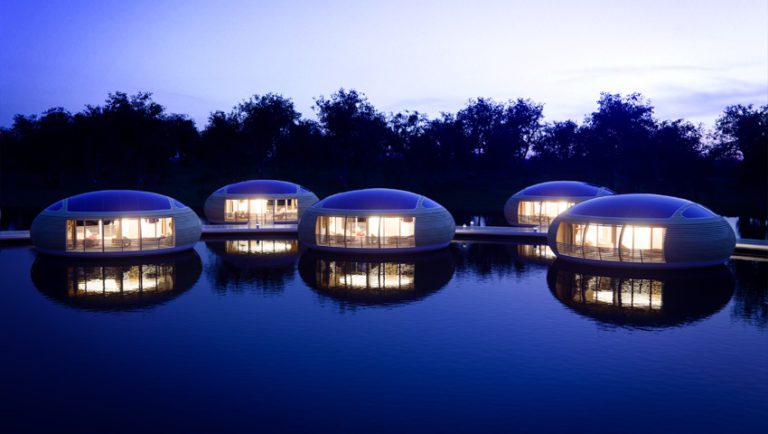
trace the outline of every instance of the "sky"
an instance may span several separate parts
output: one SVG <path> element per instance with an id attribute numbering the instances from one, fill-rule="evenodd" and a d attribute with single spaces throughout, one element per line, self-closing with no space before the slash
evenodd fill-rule
<path id="1" fill-rule="evenodd" d="M 37 114 L 57 105 L 73 112 L 103 102 L 109 92 L 149 92 L 170 112 L 187 114 L 203 129 L 210 111 L 227 110 L 252 95 L 274 92 L 292 99 L 298 111 L 312 119 L 314 99 L 342 88 L 360 90 L 383 113 L 416 110 L 432 116 L 461 109 L 470 98 L 487 97 L 502 101 L 525 97 L 544 104 L 545 120 L 580 120 L 595 109 L 600 92 L 624 93 L 639 92 L 651 100 L 660 119 L 684 118 L 710 128 L 727 104 L 768 104 L 768 0 L 708 0 L 452 1 L 257 1 L 131 0 L 71 1 L 1 0 L 0 5 L 0 126 L 9 126 L 15 114 Z"/>

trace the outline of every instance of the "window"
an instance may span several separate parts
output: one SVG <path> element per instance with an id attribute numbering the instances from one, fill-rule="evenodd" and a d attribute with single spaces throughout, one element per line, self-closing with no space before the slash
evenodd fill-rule
<path id="1" fill-rule="evenodd" d="M 298 199 L 294 198 L 276 199 L 253 198 L 249 199 L 226 199 L 224 220 L 227 222 L 244 222 L 264 224 L 271 224 L 275 222 L 279 222 L 294 221 L 298 220 Z"/>
<path id="2" fill-rule="evenodd" d="M 66 251 L 79 252 L 122 252 L 171 248 L 175 247 L 175 233 L 173 217 L 153 217 L 149 218 L 96 219 L 84 220 L 66 220 Z"/>
<path id="3" fill-rule="evenodd" d="M 524 224 L 529 224 L 543 226 L 549 226 L 554 218 L 575 204 L 574 202 L 568 201 L 556 201 L 520 201 L 518 207 L 518 222 Z"/>
<path id="4" fill-rule="evenodd" d="M 665 262 L 663 250 L 663 246 L 666 228 L 660 227 L 629 225 L 614 225 L 590 223 L 571 223 L 563 222 L 558 228 L 556 239 L 558 251 L 565 256 L 578 257 L 589 259 L 605 261 L 640 262 Z"/>
<path id="5" fill-rule="evenodd" d="M 415 247 L 415 217 L 377 216 L 360 217 L 356 216 L 318 216 L 316 223 L 316 243 L 321 246 L 352 248 L 375 248 L 379 249 Z"/>

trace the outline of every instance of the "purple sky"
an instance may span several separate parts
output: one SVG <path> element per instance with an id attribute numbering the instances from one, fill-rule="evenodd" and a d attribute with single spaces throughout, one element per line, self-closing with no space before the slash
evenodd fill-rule
<path id="1" fill-rule="evenodd" d="M 58 105 L 75 112 L 87 105 L 101 103 L 109 91 L 149 91 L 172 112 L 189 114 L 202 129 L 210 111 L 225 110 L 256 93 L 276 92 L 291 98 L 305 117 L 313 117 L 312 99 L 344 87 L 363 91 L 380 111 L 420 110 L 434 117 L 441 111 L 457 111 L 470 98 L 481 96 L 502 100 L 525 97 L 544 104 L 547 120 L 580 119 L 593 110 L 600 91 L 628 93 L 636 90 L 651 99 L 660 118 L 684 118 L 710 126 L 726 104 L 768 104 L 768 3 L 764 0 L 648 0 L 632 2 L 602 1 L 380 1 L 283 1 L 270 4 L 253 1 L 60 1 L 4 0 L 0 4 L 0 126 L 9 126 L 15 113 L 33 114 Z"/>

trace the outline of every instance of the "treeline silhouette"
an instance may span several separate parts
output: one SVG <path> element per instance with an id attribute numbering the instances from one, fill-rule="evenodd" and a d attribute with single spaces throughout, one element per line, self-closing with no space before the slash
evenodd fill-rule
<path id="1" fill-rule="evenodd" d="M 291 100 L 277 94 L 256 95 L 226 112 L 212 112 L 202 132 L 187 115 L 169 113 L 146 92 L 131 96 L 121 92 L 110 94 L 104 103 L 73 114 L 61 108 L 53 108 L 37 116 L 16 115 L 11 127 L 0 129 L 0 208 L 15 210 L 26 219 L 60 197 L 97 189 L 116 188 L 144 189 L 171 195 L 198 209 L 213 190 L 227 183 L 254 178 L 276 178 L 302 183 L 322 197 L 342 190 L 376 186 L 410 189 L 429 195 L 460 215 L 471 213 L 500 215 L 505 198 L 526 185 L 553 179 L 576 179 L 607 186 L 619 192 L 652 192 L 675 195 L 699 201 L 724 214 L 765 217 L 767 210 L 768 106 L 734 105 L 725 108 L 711 132 L 686 120 L 657 120 L 652 104 L 640 94 L 601 94 L 596 109 L 579 122 L 573 120 L 544 122 L 541 105 L 526 98 L 502 102 L 486 98 L 471 99 L 461 110 L 431 119 L 422 113 L 409 111 L 387 114 L 376 109 L 361 92 L 341 89 L 329 97 L 318 97 L 314 106 L 317 121 L 300 116 Z"/>

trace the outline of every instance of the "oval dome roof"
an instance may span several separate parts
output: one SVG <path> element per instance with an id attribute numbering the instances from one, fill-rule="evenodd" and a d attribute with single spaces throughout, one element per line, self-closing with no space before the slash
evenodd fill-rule
<path id="1" fill-rule="evenodd" d="M 564 213 L 569 214 L 583 216 L 627 218 L 671 218 L 679 209 L 695 203 L 676 197 L 652 194 L 621 194 L 600 197 L 576 204 Z"/>
<path id="2" fill-rule="evenodd" d="M 229 194 L 290 194 L 297 193 L 301 187 L 297 184 L 285 181 L 275 180 L 249 180 L 228 185 L 219 190 Z M 307 191 L 309 190 L 303 189 L 301 189 Z"/>
<path id="3" fill-rule="evenodd" d="M 80 194 L 67 198 L 50 206 L 48 210 L 56 210 L 61 208 L 60 203 L 66 202 L 66 211 L 71 212 L 122 212 L 171 210 L 173 202 L 177 207 L 187 207 L 171 198 L 157 193 L 129 190 L 102 190 Z"/>
<path id="4" fill-rule="evenodd" d="M 614 194 L 610 189 L 579 181 L 550 181 L 532 185 L 521 190 L 514 195 L 519 196 L 541 196 L 564 197 L 590 197 Z"/>
<path id="5" fill-rule="evenodd" d="M 356 190 L 334 194 L 321 201 L 316 204 L 317 208 L 332 209 L 365 210 L 397 210 L 416 209 L 419 204 L 419 200 L 425 196 L 402 190 L 379 188 Z M 432 208 L 440 207 L 437 203 L 430 200 L 427 207 Z"/>

